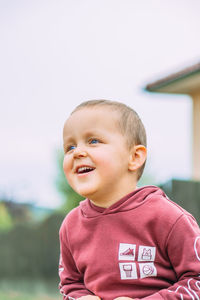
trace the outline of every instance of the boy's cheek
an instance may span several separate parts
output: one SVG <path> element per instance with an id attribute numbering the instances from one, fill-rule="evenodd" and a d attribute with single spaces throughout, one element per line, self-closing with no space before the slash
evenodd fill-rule
<path id="1" fill-rule="evenodd" d="M 70 172 L 70 164 L 68 160 L 66 159 L 68 158 L 64 158 L 63 163 L 63 169 L 65 176 L 67 179 L 68 181 L 68 177 Z"/>
<path id="2" fill-rule="evenodd" d="M 63 170 L 66 177 L 67 171 L 67 167 L 65 162 L 63 162 Z"/>

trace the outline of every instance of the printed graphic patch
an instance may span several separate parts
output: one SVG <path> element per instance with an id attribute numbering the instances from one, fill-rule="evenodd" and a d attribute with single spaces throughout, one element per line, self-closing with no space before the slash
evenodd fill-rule
<path id="1" fill-rule="evenodd" d="M 131 263 L 119 263 L 120 273 L 122 281 L 123 280 L 133 279 L 137 279 L 138 278 L 137 275 L 136 265 L 137 264 L 129 262 Z"/>
<path id="2" fill-rule="evenodd" d="M 140 273 L 140 278 L 150 277 L 155 276 L 157 276 L 157 271 L 155 266 L 154 263 L 139 263 Z"/>
<path id="3" fill-rule="evenodd" d="M 143 246 L 139 246 L 138 259 L 138 261 L 154 261 L 155 259 L 156 251 L 156 247 Z"/>
<path id="4" fill-rule="evenodd" d="M 152 277 L 157 276 L 157 270 L 154 264 L 156 253 L 156 247 L 148 246 L 136 246 L 135 244 L 121 243 L 119 245 L 118 261 L 122 260 L 126 262 L 123 262 L 119 263 L 120 275 L 122 280 L 135 279 L 141 278 L 142 279 L 146 277 Z M 136 257 L 136 253 L 137 251 L 137 255 Z M 134 263 L 131 261 L 135 261 Z"/>
<path id="5" fill-rule="evenodd" d="M 121 260 L 130 260 L 128 261 L 133 260 L 134 262 L 135 258 L 136 245 L 132 244 L 120 243 L 119 248 L 119 254 L 118 259 Z"/>

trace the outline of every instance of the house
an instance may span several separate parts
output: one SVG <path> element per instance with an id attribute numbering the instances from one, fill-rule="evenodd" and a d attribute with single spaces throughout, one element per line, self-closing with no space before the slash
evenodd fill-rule
<path id="1" fill-rule="evenodd" d="M 200 181 L 200 62 L 195 64 L 171 74 L 165 77 L 159 79 L 146 85 L 145 90 L 151 92 L 161 93 L 178 94 L 185 94 L 189 95 L 192 99 L 193 105 L 193 130 L 192 134 L 193 136 L 192 159 L 193 163 L 192 164 L 192 179 L 195 180 Z"/>

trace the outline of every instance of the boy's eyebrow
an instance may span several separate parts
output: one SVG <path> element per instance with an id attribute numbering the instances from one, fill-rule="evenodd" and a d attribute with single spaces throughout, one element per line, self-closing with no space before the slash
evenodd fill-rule
<path id="1" fill-rule="evenodd" d="M 97 129 L 92 129 L 85 131 L 83 135 L 83 137 L 93 136 L 96 135 L 100 135 L 102 134 L 101 130 Z M 67 134 L 63 135 L 67 137 L 64 139 L 68 140 L 72 140 L 75 138 L 70 134 Z"/>
<path id="2" fill-rule="evenodd" d="M 86 131 L 84 135 L 87 136 L 100 135 L 101 133 L 101 131 L 97 129 L 96 130 L 92 129 L 88 131 Z"/>
<path id="3" fill-rule="evenodd" d="M 64 136 L 63 139 L 63 145 L 67 144 L 68 143 L 74 142 L 74 138 L 71 136 L 66 136 L 68 137 Z"/>

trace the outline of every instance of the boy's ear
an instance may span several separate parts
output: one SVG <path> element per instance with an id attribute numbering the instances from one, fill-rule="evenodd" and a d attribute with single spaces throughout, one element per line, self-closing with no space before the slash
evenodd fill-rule
<path id="1" fill-rule="evenodd" d="M 147 150 L 145 146 L 141 145 L 137 145 L 133 146 L 130 152 L 129 162 L 128 169 L 131 171 L 135 171 L 139 169 L 144 163 L 146 160 L 147 154 Z"/>

